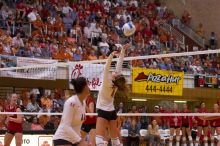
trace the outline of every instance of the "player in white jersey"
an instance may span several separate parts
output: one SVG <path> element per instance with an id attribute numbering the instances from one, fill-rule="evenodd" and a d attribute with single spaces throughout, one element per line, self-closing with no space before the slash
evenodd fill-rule
<path id="1" fill-rule="evenodd" d="M 117 90 L 128 92 L 126 87 L 126 82 L 125 77 L 121 74 L 122 70 L 122 66 L 125 52 L 126 49 L 130 47 L 129 43 L 128 45 L 121 46 L 121 52 L 116 66 L 116 70 L 114 73 L 110 74 L 110 68 L 112 61 L 113 58 L 116 53 L 116 52 L 111 53 L 107 60 L 104 70 L 103 80 L 101 88 L 98 95 L 97 104 L 96 106 L 98 114 L 97 122 L 96 127 L 96 145 L 99 146 L 104 146 L 104 138 L 107 126 L 108 127 L 109 127 L 110 134 L 112 146 L 120 146 L 121 144 L 119 138 L 117 126 L 117 116 L 114 105 L 114 97 Z"/>
<path id="2" fill-rule="evenodd" d="M 59 126 L 54 136 L 53 135 L 53 140 L 54 146 L 88 146 L 88 145 L 82 138 L 80 133 L 82 124 L 85 119 L 85 109 L 86 107 L 85 100 L 90 94 L 90 90 L 84 77 L 80 77 L 76 79 L 72 79 L 71 83 L 72 83 L 76 94 L 67 99 L 64 105 L 64 108 L 61 121 Z"/>

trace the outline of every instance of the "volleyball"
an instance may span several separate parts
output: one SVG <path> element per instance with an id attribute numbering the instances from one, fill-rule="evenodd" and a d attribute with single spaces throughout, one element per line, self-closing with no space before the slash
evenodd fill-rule
<path id="1" fill-rule="evenodd" d="M 122 28 L 123 32 L 123 34 L 127 37 L 128 37 L 134 34 L 136 30 L 136 28 L 134 24 L 130 21 L 130 22 L 124 24 Z"/>

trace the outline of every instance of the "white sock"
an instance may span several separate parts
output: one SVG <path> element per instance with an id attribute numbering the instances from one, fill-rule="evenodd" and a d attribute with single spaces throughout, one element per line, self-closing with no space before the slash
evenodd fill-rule
<path id="1" fill-rule="evenodd" d="M 187 146 L 186 141 L 186 137 L 182 137 L 182 140 L 183 146 Z"/>
<path id="2" fill-rule="evenodd" d="M 115 137 L 117 138 L 112 138 L 111 140 L 112 146 L 120 146 L 121 144 L 119 138 L 120 137 Z"/>
<path id="3" fill-rule="evenodd" d="M 206 135 L 204 138 L 204 146 L 208 146 L 208 137 Z"/>
<path id="4" fill-rule="evenodd" d="M 96 136 L 96 146 L 105 146 L 104 143 L 104 137 L 97 135 Z"/>
<path id="5" fill-rule="evenodd" d="M 180 144 L 180 136 L 176 136 L 176 146 L 179 146 Z"/>
<path id="6" fill-rule="evenodd" d="M 196 140 L 195 146 L 198 146 L 199 142 L 199 138 L 200 139 L 197 135 Z"/>
<path id="7" fill-rule="evenodd" d="M 190 145 L 191 146 L 193 146 L 193 141 L 192 136 L 188 136 L 189 141 Z"/>

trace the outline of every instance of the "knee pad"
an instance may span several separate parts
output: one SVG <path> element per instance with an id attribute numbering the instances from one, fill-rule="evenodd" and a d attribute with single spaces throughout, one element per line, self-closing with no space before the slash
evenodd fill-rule
<path id="1" fill-rule="evenodd" d="M 111 140 L 112 146 L 120 146 L 120 142 L 119 137 L 115 138 L 112 138 Z"/>
<path id="2" fill-rule="evenodd" d="M 190 141 L 194 140 L 192 138 L 192 136 L 188 136 L 189 141 Z"/>
<path id="3" fill-rule="evenodd" d="M 104 137 L 97 135 L 95 139 L 96 141 L 96 145 L 99 146 L 104 146 Z"/>
<path id="4" fill-rule="evenodd" d="M 208 139 L 208 137 L 206 136 L 204 136 L 204 141 L 207 141 Z"/>
<path id="5" fill-rule="evenodd" d="M 180 136 L 176 136 L 176 141 L 180 142 L 178 141 L 180 141 Z"/>
<path id="6" fill-rule="evenodd" d="M 186 137 L 182 137 L 182 141 L 186 142 L 184 141 L 186 141 Z"/>
<path id="7" fill-rule="evenodd" d="M 108 146 L 108 142 L 106 141 L 104 141 L 104 145 L 102 146 Z"/>

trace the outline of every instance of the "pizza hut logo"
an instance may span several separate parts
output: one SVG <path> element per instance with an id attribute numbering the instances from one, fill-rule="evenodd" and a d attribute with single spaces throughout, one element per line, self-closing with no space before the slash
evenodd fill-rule
<path id="1" fill-rule="evenodd" d="M 179 76 L 167 75 L 169 76 L 154 73 L 150 73 L 147 75 L 144 74 L 144 72 L 140 72 L 142 73 L 139 73 L 137 77 L 136 76 L 135 81 L 140 82 L 144 81 L 158 83 L 164 82 L 168 84 L 170 83 L 174 83 L 178 84 L 179 82 L 182 78 Z"/>
<path id="2" fill-rule="evenodd" d="M 47 142 L 49 141 L 44 141 L 42 145 L 41 143 L 41 146 L 49 146 L 51 145 Z"/>

